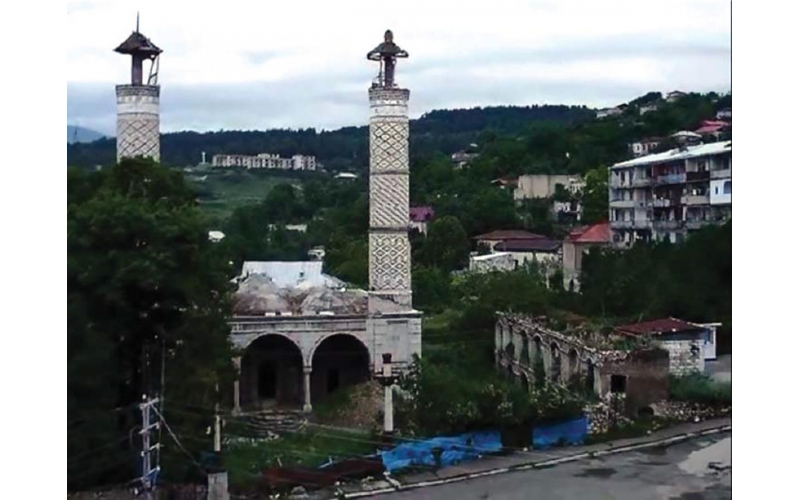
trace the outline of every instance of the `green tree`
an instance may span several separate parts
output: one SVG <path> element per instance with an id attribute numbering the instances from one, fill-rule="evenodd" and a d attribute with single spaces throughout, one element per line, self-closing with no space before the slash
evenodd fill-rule
<path id="1" fill-rule="evenodd" d="M 186 184 L 180 173 L 146 160 L 125 160 L 107 172 L 89 175 L 89 179 L 71 174 L 68 193 L 68 337 L 73 351 L 67 355 L 71 365 L 68 374 L 68 421 L 84 423 L 87 436 L 96 432 L 92 420 L 81 420 L 84 413 L 114 413 L 113 407 L 128 408 L 141 401 L 142 394 L 158 391 L 167 395 L 164 410 L 173 431 L 188 438 L 183 445 L 194 452 L 210 444 L 204 432 L 218 397 L 214 387 L 229 388 L 232 375 L 226 318 L 230 315 L 229 280 L 232 272 L 218 248 L 208 241 L 206 221 L 197 206 L 195 194 Z M 135 475 L 135 460 L 113 464 L 105 460 L 105 454 L 87 453 L 86 442 L 74 442 L 67 455 L 80 454 L 84 473 L 69 478 L 70 489 L 97 483 L 116 471 L 117 477 Z M 173 445 L 161 457 L 173 479 L 183 479 L 192 467 Z M 115 421 L 117 434 L 127 436 L 134 423 L 123 419 Z M 115 446 L 132 458 L 127 438 Z M 93 391 L 99 376 L 108 389 Z M 162 356 L 165 368 L 165 386 L 160 387 Z M 98 435 L 104 433 L 107 423 L 96 428 Z M 94 470 L 105 471 L 104 476 L 85 472 Z"/>
<path id="2" fill-rule="evenodd" d="M 591 224 L 607 221 L 609 208 L 608 203 L 609 190 L 608 189 L 608 179 L 609 171 L 607 167 L 600 167 L 587 172 L 585 179 L 585 187 L 581 195 L 581 200 L 583 208 L 583 218 L 586 223 Z"/>
<path id="3" fill-rule="evenodd" d="M 468 260 L 470 245 L 466 232 L 457 218 L 449 215 L 435 219 L 431 224 L 421 252 L 421 256 L 424 263 L 430 266 L 436 266 L 448 272 L 465 266 Z"/>

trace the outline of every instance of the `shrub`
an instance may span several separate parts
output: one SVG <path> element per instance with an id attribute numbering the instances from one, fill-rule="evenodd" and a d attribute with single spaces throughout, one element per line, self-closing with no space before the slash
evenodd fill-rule
<path id="1" fill-rule="evenodd" d="M 675 400 L 707 405 L 717 407 L 731 405 L 732 401 L 732 389 L 730 383 L 721 383 L 717 382 L 707 375 L 699 372 L 694 372 L 690 374 L 681 376 L 670 375 L 670 399 Z"/>

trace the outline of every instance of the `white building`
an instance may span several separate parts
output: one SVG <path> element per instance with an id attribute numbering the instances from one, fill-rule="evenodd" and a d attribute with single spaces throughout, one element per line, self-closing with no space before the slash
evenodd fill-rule
<path id="1" fill-rule="evenodd" d="M 612 108 L 608 108 L 602 109 L 596 111 L 596 118 L 600 119 L 618 115 L 622 114 L 622 110 L 617 107 Z"/>
<path id="2" fill-rule="evenodd" d="M 629 144 L 629 149 L 634 157 L 638 157 L 650 154 L 665 140 L 662 138 L 645 138 L 638 141 L 633 142 Z"/>
<path id="3" fill-rule="evenodd" d="M 264 153 L 253 156 L 249 155 L 230 155 L 222 154 L 214 155 L 212 159 L 212 167 L 240 167 L 250 169 L 269 169 L 296 170 L 315 171 L 317 166 L 315 156 L 294 155 L 290 158 L 282 158 L 275 154 Z"/>
<path id="4" fill-rule="evenodd" d="M 516 270 L 517 262 L 512 254 L 508 252 L 499 252 L 483 255 L 470 255 L 469 268 L 470 272 L 483 273 L 498 271 L 503 272 Z"/>
<path id="5" fill-rule="evenodd" d="M 622 162 L 611 167 L 609 174 L 609 217 L 614 243 L 625 247 L 636 241 L 658 241 L 667 240 L 674 243 L 682 241 L 688 232 L 710 224 L 722 224 L 731 219 L 732 199 L 731 195 L 732 141 L 724 141 L 714 143 L 683 147 Z"/>

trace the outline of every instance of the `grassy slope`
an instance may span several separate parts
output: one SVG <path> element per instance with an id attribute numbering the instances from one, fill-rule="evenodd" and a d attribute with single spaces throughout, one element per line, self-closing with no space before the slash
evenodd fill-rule
<path id="1" fill-rule="evenodd" d="M 242 206 L 261 202 L 273 187 L 282 183 L 299 184 L 299 179 L 262 172 L 255 173 L 238 171 L 223 171 L 207 170 L 187 174 L 187 178 L 193 182 L 197 189 L 201 191 L 201 207 L 213 218 L 222 220 L 230 216 L 235 209 Z M 197 181 L 192 178 L 207 176 L 206 181 Z"/>

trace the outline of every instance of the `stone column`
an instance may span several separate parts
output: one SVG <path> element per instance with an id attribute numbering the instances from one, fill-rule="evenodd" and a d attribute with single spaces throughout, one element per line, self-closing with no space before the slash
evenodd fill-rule
<path id="1" fill-rule="evenodd" d="M 303 411 L 307 413 L 312 412 L 311 397 L 311 379 L 312 367 L 304 367 L 303 372 L 303 392 L 304 400 Z"/>
<path id="2" fill-rule="evenodd" d="M 117 103 L 117 123 L 116 150 L 118 163 L 124 157 L 132 158 L 139 156 L 149 157 L 156 161 L 160 161 L 160 118 L 159 111 L 160 87 L 156 85 L 116 85 Z"/>
<path id="3" fill-rule="evenodd" d="M 411 311 L 412 303 L 411 280 L 411 251 L 408 237 L 409 221 L 409 129 L 408 108 L 409 90 L 400 88 L 374 87 L 369 90 L 369 97 L 372 114 L 370 120 L 370 188 L 369 255 L 369 314 Z"/>
<path id="4" fill-rule="evenodd" d="M 234 389 L 234 406 L 233 410 L 234 414 L 238 414 L 241 412 L 240 401 L 240 387 L 241 365 L 241 357 L 235 357 L 233 358 L 236 374 L 235 372 Z"/>

